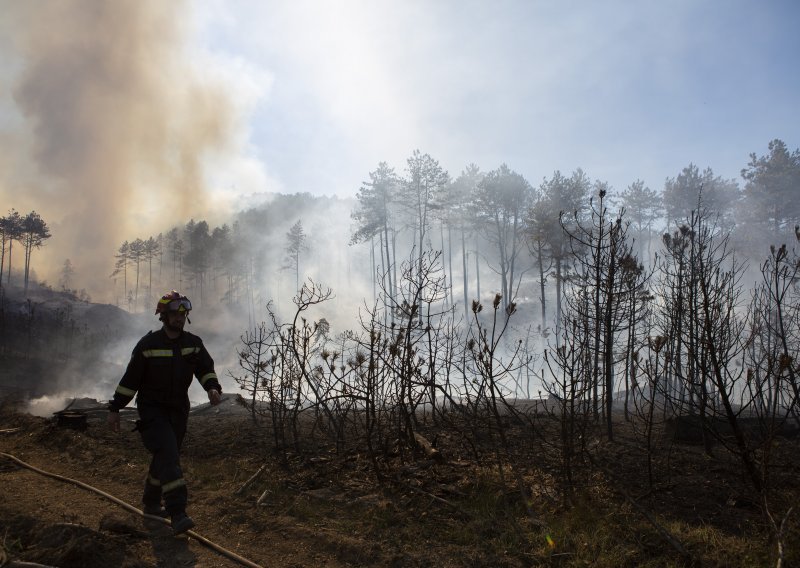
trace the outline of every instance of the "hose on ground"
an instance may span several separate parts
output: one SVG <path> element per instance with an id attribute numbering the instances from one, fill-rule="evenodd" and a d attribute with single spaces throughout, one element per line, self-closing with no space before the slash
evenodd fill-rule
<path id="1" fill-rule="evenodd" d="M 139 515 L 150 520 L 158 521 L 163 523 L 169 525 L 170 521 L 161 517 L 147 514 L 116 497 L 83 482 L 40 469 L 25 462 L 12 455 L 0 452 L 0 456 L 41 475 L 64 482 L 72 484 L 95 493 L 135 514 Z M 185 533 L 205 546 L 226 557 L 232 560 L 250 568 L 262 568 L 261 566 L 230 551 L 190 530 Z"/>

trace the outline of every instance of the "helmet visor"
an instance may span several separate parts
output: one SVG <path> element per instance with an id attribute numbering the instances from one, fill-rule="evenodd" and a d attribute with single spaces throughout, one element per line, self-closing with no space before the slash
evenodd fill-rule
<path id="1" fill-rule="evenodd" d="M 190 300 L 186 298 L 179 299 L 170 301 L 167 305 L 167 311 L 171 311 L 186 312 L 191 311 L 192 307 Z"/>

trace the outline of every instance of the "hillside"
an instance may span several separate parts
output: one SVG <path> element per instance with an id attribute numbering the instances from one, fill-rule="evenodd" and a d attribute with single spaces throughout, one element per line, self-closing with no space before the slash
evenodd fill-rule
<path id="1" fill-rule="evenodd" d="M 36 285 L 24 296 L 21 289 L 4 287 L 0 296 L 0 396 L 13 396 L 31 399 L 67 392 L 71 396 L 81 395 L 87 389 L 93 391 L 95 386 L 120 375 L 123 369 L 124 357 L 130 351 L 133 330 L 147 329 L 141 315 L 131 314 L 113 305 L 86 302 L 67 292 L 58 292 Z"/>

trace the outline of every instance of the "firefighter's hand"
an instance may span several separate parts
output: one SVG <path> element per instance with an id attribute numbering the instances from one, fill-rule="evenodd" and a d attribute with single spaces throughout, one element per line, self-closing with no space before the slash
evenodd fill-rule
<path id="1" fill-rule="evenodd" d="M 109 412 L 107 418 L 107 423 L 110 429 L 115 432 L 120 432 L 120 416 L 119 412 Z"/>
<path id="2" fill-rule="evenodd" d="M 214 406 L 218 405 L 221 401 L 221 395 L 219 391 L 215 389 L 210 389 L 208 392 L 208 397 L 211 405 Z"/>

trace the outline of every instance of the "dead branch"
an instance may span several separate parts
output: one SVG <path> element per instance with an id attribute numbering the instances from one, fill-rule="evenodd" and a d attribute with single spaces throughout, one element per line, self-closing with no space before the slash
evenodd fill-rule
<path id="1" fill-rule="evenodd" d="M 249 478 L 245 482 L 240 488 L 235 491 L 234 495 L 239 495 L 243 493 L 247 489 L 259 478 L 266 468 L 266 464 L 264 464 Z"/>

